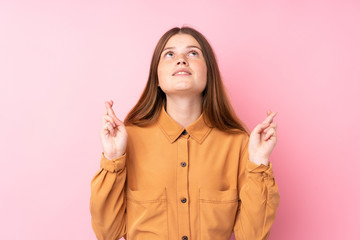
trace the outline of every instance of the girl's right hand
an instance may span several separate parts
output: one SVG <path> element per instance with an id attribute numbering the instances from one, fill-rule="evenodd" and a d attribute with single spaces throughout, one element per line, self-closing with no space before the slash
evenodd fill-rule
<path id="1" fill-rule="evenodd" d="M 102 118 L 102 127 L 100 132 L 100 136 L 102 144 L 104 155 L 109 160 L 115 159 L 121 156 L 125 153 L 126 149 L 127 139 L 127 134 L 124 123 L 117 118 L 112 108 L 113 104 L 112 99 L 110 102 L 106 101 L 105 104 L 105 109 L 106 107 L 105 113 Z"/>

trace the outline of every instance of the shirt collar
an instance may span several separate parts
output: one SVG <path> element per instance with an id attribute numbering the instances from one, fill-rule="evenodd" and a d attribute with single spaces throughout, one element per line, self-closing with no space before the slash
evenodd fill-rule
<path id="1" fill-rule="evenodd" d="M 205 139 L 208 135 L 212 129 L 211 127 L 207 126 L 204 120 L 204 113 L 202 112 L 199 118 L 185 128 L 183 127 L 172 118 L 171 118 L 165 110 L 165 108 L 163 104 L 157 123 L 160 128 L 169 140 L 171 143 L 175 142 L 185 129 L 188 132 L 189 136 L 201 144 Z"/>

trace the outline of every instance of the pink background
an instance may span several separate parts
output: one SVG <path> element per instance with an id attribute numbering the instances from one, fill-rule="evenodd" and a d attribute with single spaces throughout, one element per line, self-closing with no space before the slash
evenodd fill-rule
<path id="1" fill-rule="evenodd" d="M 0 239 L 95 239 L 90 223 L 89 200 L 91 179 L 99 167 L 101 150 L 99 133 L 105 100 L 113 99 L 115 112 L 122 119 L 138 99 L 146 83 L 152 52 L 160 36 L 170 28 L 186 24 L 197 29 L 207 37 L 215 50 L 225 84 L 239 117 L 252 129 L 265 118 L 267 109 L 279 112 L 274 121 L 278 124 L 278 142 L 271 156 L 281 197 L 280 205 L 269 239 L 289 240 L 306 239 L 360 239 L 359 229 L 360 225 L 359 183 L 360 161 L 359 147 L 360 129 L 359 97 L 360 83 L 360 3 L 356 1 L 180 1 L 75 1 L 9 1 L 0 1 L 0 104 L 1 108 L 0 143 L 1 158 L 0 191 Z"/>

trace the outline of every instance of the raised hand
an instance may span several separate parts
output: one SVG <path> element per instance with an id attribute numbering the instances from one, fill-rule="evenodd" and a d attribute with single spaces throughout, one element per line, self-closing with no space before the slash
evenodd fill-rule
<path id="1" fill-rule="evenodd" d="M 112 108 L 113 104 L 112 99 L 110 102 L 106 101 L 105 104 L 105 112 L 102 118 L 102 125 L 100 133 L 100 136 L 103 149 L 104 155 L 109 160 L 117 158 L 121 156 L 125 153 L 127 141 L 127 134 L 126 129 L 122 121 L 117 118 Z"/>
<path id="2" fill-rule="evenodd" d="M 267 166 L 269 162 L 270 155 L 277 142 L 277 136 L 276 134 L 277 124 L 273 122 L 273 120 L 277 112 L 267 111 L 267 117 L 262 123 L 258 124 L 250 134 L 249 145 L 248 152 L 249 150 L 249 160 L 253 162 L 258 165 L 263 164 Z"/>

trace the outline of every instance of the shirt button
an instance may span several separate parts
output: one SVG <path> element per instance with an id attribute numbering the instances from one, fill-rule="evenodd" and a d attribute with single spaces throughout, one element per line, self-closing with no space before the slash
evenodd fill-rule
<path id="1" fill-rule="evenodd" d="M 183 130 L 182 134 L 185 135 L 188 133 L 185 128 L 184 131 Z"/>
<path id="2" fill-rule="evenodd" d="M 188 237 L 186 236 L 182 236 L 182 240 L 188 240 Z"/>
<path id="3" fill-rule="evenodd" d="M 186 201 L 186 198 L 185 198 L 181 199 L 181 201 L 182 203 L 186 203 L 187 199 Z"/>
<path id="4" fill-rule="evenodd" d="M 186 166 L 186 162 L 181 162 L 181 166 L 184 167 Z"/>

